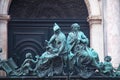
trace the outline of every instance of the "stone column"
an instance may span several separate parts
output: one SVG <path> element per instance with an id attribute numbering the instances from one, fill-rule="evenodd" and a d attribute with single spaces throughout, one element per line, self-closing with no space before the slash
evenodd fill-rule
<path id="1" fill-rule="evenodd" d="M 102 24 L 101 11 L 102 9 L 101 8 L 102 4 L 101 6 L 101 0 L 85 0 L 86 5 L 88 10 L 89 16 L 88 15 L 88 20 L 90 27 L 90 48 L 91 46 L 94 50 L 95 48 L 96 53 L 97 51 L 100 58 L 100 61 L 103 61 L 104 57 L 104 52 L 103 37 L 103 28 Z"/>
<path id="2" fill-rule="evenodd" d="M 90 47 L 93 48 L 97 53 L 98 51 L 98 56 L 99 54 L 100 61 L 103 61 L 104 56 L 104 52 L 103 39 L 103 26 L 101 24 L 101 20 L 102 22 L 101 16 L 90 16 L 92 17 L 88 17 L 88 19 L 90 26 Z"/>
<path id="3" fill-rule="evenodd" d="M 7 47 L 7 43 L 8 41 L 7 36 L 8 38 L 7 33 L 7 24 L 9 19 L 9 15 L 7 15 L 8 13 L 8 8 L 10 4 L 10 1 L 12 0 L 0 0 L 0 48 L 2 48 L 2 53 L 0 53 L 0 57 L 3 61 L 3 59 L 7 59 L 7 50 L 8 52 Z M 0 70 L 0 76 L 6 76 L 6 75 L 4 71 Z"/>
<path id="4" fill-rule="evenodd" d="M 103 27 L 106 27 L 107 41 L 107 52 L 109 53 L 106 53 L 112 57 L 112 62 L 114 67 L 118 67 L 118 64 L 120 64 L 120 0 L 106 0 L 106 3 L 104 5 L 104 10 L 105 8 L 104 12 L 105 16 L 104 14 L 104 22 L 105 26 Z"/>
<path id="5" fill-rule="evenodd" d="M 7 39 L 8 41 L 7 36 L 7 22 L 8 24 L 9 15 L 6 15 L 0 14 L 0 46 L 2 49 L 2 53 L 0 53 L 0 57 L 3 59 L 7 59 Z"/>
<path id="6" fill-rule="evenodd" d="M 7 25 L 9 17 L 9 15 L 6 15 L 0 14 L 0 48 L 2 48 L 2 53 L 0 53 L 0 57 L 3 61 L 3 59 L 7 59 L 7 50 L 8 52 L 7 47 L 7 40 L 8 42 L 7 35 Z M 1 70 L 0 69 L 0 74 L 1 76 L 5 76 L 5 72 Z"/>

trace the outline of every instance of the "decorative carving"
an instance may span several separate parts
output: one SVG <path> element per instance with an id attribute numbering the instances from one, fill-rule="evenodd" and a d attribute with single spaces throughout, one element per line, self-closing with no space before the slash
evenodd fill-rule
<path id="1" fill-rule="evenodd" d="M 99 68 L 99 59 L 98 55 L 93 49 L 88 47 L 88 43 L 89 43 L 88 39 L 84 34 L 81 30 L 80 32 L 80 25 L 79 25 L 76 23 L 75 23 L 71 25 L 72 29 L 72 30 L 69 34 L 67 40 L 68 45 L 68 49 L 70 57 L 69 59 L 70 59 L 69 63 L 70 61 L 69 65 L 73 65 L 71 68 L 72 74 L 76 73 L 77 71 L 77 75 L 78 74 L 82 77 L 86 78 L 91 76 L 96 69 Z M 73 70 L 77 69 L 76 70 L 76 71 Z"/>
<path id="2" fill-rule="evenodd" d="M 106 76 L 115 76 L 116 72 L 115 74 L 116 70 L 117 69 L 113 68 L 111 61 L 112 58 L 110 56 L 106 56 L 104 59 L 104 63 L 101 63 L 100 66 L 101 67 L 100 70 L 101 74 L 104 74 Z"/>
<path id="3" fill-rule="evenodd" d="M 16 43 L 15 48 L 15 54 L 14 52 L 12 56 L 15 61 L 16 59 L 15 63 L 16 62 L 19 67 L 22 63 L 25 57 L 23 56 L 27 55 L 25 54 L 29 52 L 32 53 L 33 56 L 40 54 L 42 51 L 39 50 L 44 50 L 40 43 L 36 40 L 32 39 L 24 39 L 26 40 L 21 40 L 17 42 L 19 43 Z M 23 59 L 19 58 L 22 57 L 23 57 Z"/>
<path id="4" fill-rule="evenodd" d="M 53 23 L 56 22 L 61 26 L 62 30 L 65 33 L 66 37 L 71 29 L 69 27 L 71 24 L 72 23 L 76 22 L 80 24 L 81 24 L 81 30 L 85 33 L 88 38 L 89 38 L 89 26 L 87 22 L 85 21 L 87 20 L 13 20 L 9 22 L 8 33 L 8 38 L 9 36 L 8 41 L 9 41 L 8 44 L 8 58 L 12 57 L 15 61 L 16 64 L 20 67 L 20 66 L 24 60 L 25 58 L 25 54 L 29 52 L 32 53 L 33 56 L 38 55 L 36 54 L 40 55 L 45 51 L 45 47 L 46 45 L 45 40 L 48 40 L 50 37 L 54 32 L 52 30 Z M 22 60 L 21 58 L 22 56 Z"/>
<path id="5" fill-rule="evenodd" d="M 95 24 L 101 24 L 102 20 L 102 17 L 100 16 L 89 16 L 87 20 L 90 24 L 90 25 Z"/>
<path id="6" fill-rule="evenodd" d="M 54 34 L 52 36 L 49 41 L 46 40 L 47 43 L 46 50 L 42 55 L 38 55 L 34 56 L 36 59 L 33 58 L 32 53 L 26 53 L 26 58 L 20 68 L 17 67 L 13 60 L 9 59 L 8 61 L 1 60 L 1 67 L 5 70 L 8 75 L 13 76 L 11 75 L 18 76 L 25 76 L 32 75 L 40 77 L 52 77 L 56 75 L 60 76 L 58 75 L 66 76 L 68 72 L 68 76 L 78 75 L 79 76 L 83 78 L 88 78 L 92 76 L 95 76 L 95 74 L 100 74 L 98 75 L 112 77 L 120 76 L 119 68 L 119 66 L 117 70 L 113 68 L 111 61 L 111 57 L 110 56 L 106 56 L 104 60 L 105 60 L 104 62 L 100 62 L 99 59 L 99 57 L 96 51 L 93 49 L 89 47 L 88 48 L 89 41 L 88 39 L 82 31 L 80 31 L 80 25 L 77 23 L 72 24 L 71 26 L 72 30 L 71 31 L 68 35 L 67 39 L 63 32 L 62 33 L 60 26 L 55 23 L 53 27 Z M 32 64 L 35 64 L 35 67 L 32 66 Z"/>
<path id="7" fill-rule="evenodd" d="M 36 61 L 32 59 L 34 58 L 33 57 L 31 53 L 26 53 L 26 58 L 23 63 L 19 69 L 17 69 L 17 73 L 19 74 L 16 74 L 20 76 L 21 75 L 34 75 L 34 71 L 32 67 L 32 65 L 33 65 L 38 62 L 38 57 Z"/>

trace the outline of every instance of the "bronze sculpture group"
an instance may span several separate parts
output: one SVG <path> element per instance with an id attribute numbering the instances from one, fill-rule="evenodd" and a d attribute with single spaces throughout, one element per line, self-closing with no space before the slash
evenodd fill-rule
<path id="1" fill-rule="evenodd" d="M 20 68 L 16 69 L 10 73 L 8 74 L 11 75 L 19 76 L 28 75 L 35 75 L 39 77 L 47 77 L 57 75 L 68 75 L 70 76 L 75 75 L 80 76 L 84 78 L 87 78 L 91 76 L 96 73 L 98 73 L 105 76 L 116 76 L 116 72 L 118 76 L 119 74 L 119 72 L 114 69 L 110 61 L 111 61 L 111 57 L 110 56 L 106 56 L 105 58 L 105 62 L 100 62 L 99 59 L 98 53 L 93 49 L 89 47 L 88 48 L 89 41 L 88 39 L 82 31 L 80 31 L 80 25 L 77 23 L 73 23 L 71 26 L 72 30 L 71 31 L 66 38 L 65 34 L 61 31 L 61 29 L 58 24 L 55 23 L 53 27 L 54 34 L 52 36 L 48 42 L 46 39 L 47 47 L 46 45 L 46 50 L 41 56 L 37 55 L 35 56 L 36 60 L 34 60 L 32 54 L 30 53 L 26 53 L 26 58 Z M 32 66 L 34 63 L 35 67 L 33 68 Z M 6 70 L 7 72 L 7 69 Z"/>

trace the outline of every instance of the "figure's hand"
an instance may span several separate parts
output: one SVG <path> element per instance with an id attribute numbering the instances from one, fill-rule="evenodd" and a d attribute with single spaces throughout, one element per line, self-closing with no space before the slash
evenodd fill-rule
<path id="1" fill-rule="evenodd" d="M 47 40 L 44 41 L 48 44 L 46 45 L 48 45 L 51 43 Z"/>
<path id="2" fill-rule="evenodd" d="M 55 53 L 55 56 L 59 56 L 58 52 L 56 55 Z"/>
<path id="3" fill-rule="evenodd" d="M 46 43 L 50 42 L 46 40 L 45 40 Z"/>
<path id="4" fill-rule="evenodd" d="M 39 55 L 37 55 L 34 57 L 38 59 L 39 57 Z"/>
<path id="5" fill-rule="evenodd" d="M 56 48 L 52 50 L 54 51 L 52 52 L 57 53 L 58 51 L 58 49 Z"/>

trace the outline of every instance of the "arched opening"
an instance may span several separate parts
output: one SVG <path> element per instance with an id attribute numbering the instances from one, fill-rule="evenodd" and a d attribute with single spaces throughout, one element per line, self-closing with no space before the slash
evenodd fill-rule
<path id="1" fill-rule="evenodd" d="M 8 58 L 11 57 L 13 57 L 17 64 L 17 65 L 21 65 L 22 61 L 23 63 L 24 58 L 21 61 L 21 57 L 24 57 L 24 55 L 28 52 L 30 52 L 34 54 L 42 54 L 43 51 L 44 53 L 45 41 L 45 40 L 49 40 L 50 36 L 53 34 L 52 27 L 55 21 L 62 29 L 62 30 L 66 35 L 67 37 L 67 34 L 70 30 L 70 25 L 75 22 L 79 23 L 81 25 L 81 29 L 90 40 L 90 31 L 89 26 L 87 21 L 88 13 L 84 0 L 68 0 L 70 1 L 64 0 L 13 0 L 10 7 L 9 12 L 8 14 L 11 16 L 11 20 L 9 21 L 8 30 Z M 23 44 L 21 43 L 25 43 Z M 19 45 L 18 47 L 18 43 Z"/>
<path id="2" fill-rule="evenodd" d="M 24 19 L 28 18 L 26 19 L 86 19 L 88 17 L 88 13 L 87 8 L 85 4 L 84 0 L 68 0 L 70 1 L 64 0 L 50 0 L 52 1 L 46 0 L 29 0 L 31 1 L 25 0 L 13 0 L 10 7 L 9 12 L 10 15 L 12 19 L 15 18 L 20 19 L 20 18 Z"/>

